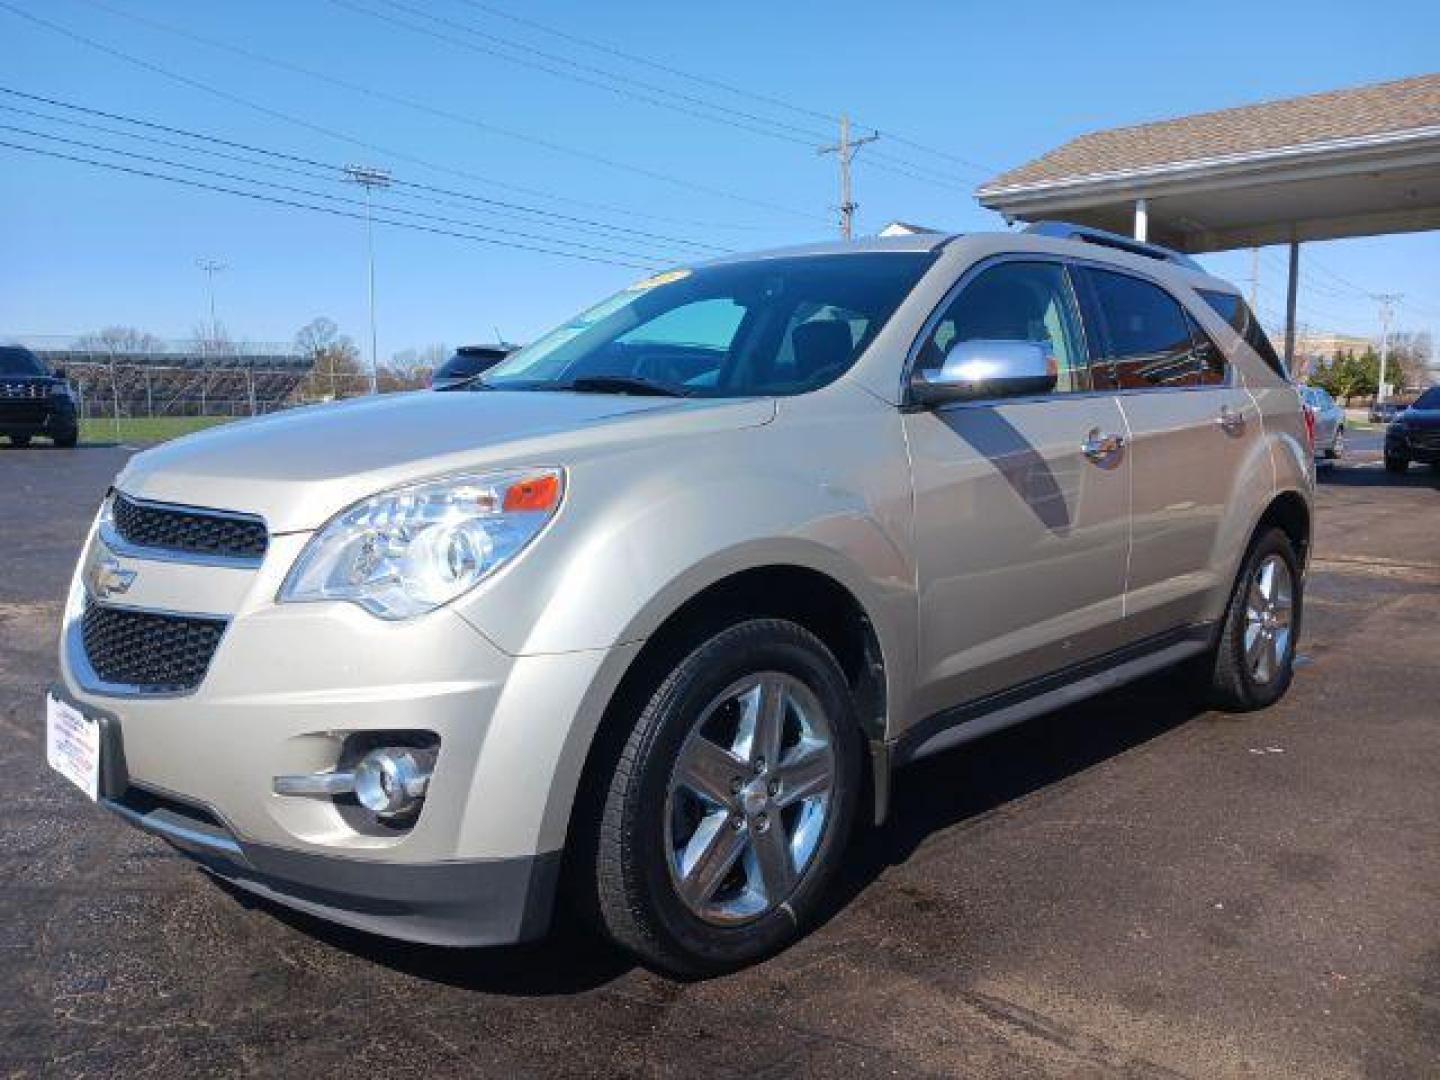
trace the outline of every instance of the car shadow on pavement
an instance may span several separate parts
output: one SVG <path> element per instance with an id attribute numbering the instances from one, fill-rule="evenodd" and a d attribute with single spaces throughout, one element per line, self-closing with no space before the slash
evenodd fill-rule
<path id="1" fill-rule="evenodd" d="M 979 817 L 1171 731 L 1205 711 L 1178 669 L 1038 718 L 912 765 L 895 774 L 890 819 L 880 828 L 858 828 L 845 865 L 816 922 L 820 926 L 842 912 L 890 867 L 904 863 L 929 836 Z M 477 992 L 536 997 L 577 994 L 600 987 L 636 968 L 636 960 L 603 940 L 561 902 L 548 937 L 530 944 L 482 949 L 450 949 L 399 942 L 343 927 L 282 906 L 205 875 L 241 905 L 261 911 L 301 933 L 356 957 L 415 977 Z"/>
<path id="2" fill-rule="evenodd" d="M 860 832 L 825 919 L 843 910 L 889 867 L 904 863 L 930 835 L 958 826 L 1056 784 L 1182 726 L 1207 711 L 1186 668 L 1178 668 L 1050 714 L 1046 714 L 898 770 L 893 779 L 890 815 L 885 825 Z"/>
<path id="3" fill-rule="evenodd" d="M 586 928 L 560 903 L 550 932 L 540 941 L 520 945 L 484 948 L 446 948 L 394 940 L 344 927 L 277 904 L 206 873 L 204 878 L 243 907 L 264 912 L 298 932 L 352 956 L 416 978 L 477 992 L 532 997 L 579 994 L 607 984 L 637 966 L 635 959 Z"/>

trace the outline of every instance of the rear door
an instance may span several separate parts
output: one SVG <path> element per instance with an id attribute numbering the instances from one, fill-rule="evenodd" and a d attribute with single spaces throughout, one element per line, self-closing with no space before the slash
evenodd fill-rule
<path id="1" fill-rule="evenodd" d="M 1123 417 L 1112 394 L 1091 392 L 1084 338 L 1070 280 L 1062 262 L 1028 255 L 995 259 L 970 271 L 932 319 L 917 346 L 916 367 L 937 367 L 950 347 L 961 340 L 1019 340 L 1042 344 L 1054 359 L 1059 376 L 1055 392 L 1038 396 L 964 401 L 906 414 L 904 424 L 912 461 L 919 602 L 919 712 L 924 715 L 1035 679 L 1111 650 L 1121 644 L 1130 483 Z M 1108 437 L 1115 451 L 1096 452 Z"/>
<path id="2" fill-rule="evenodd" d="M 1246 457 L 1261 437 L 1261 423 L 1253 402 L 1230 369 L 1224 356 L 1175 297 L 1155 279 L 1089 264 L 1078 272 L 1080 290 L 1098 359 L 1091 369 L 1096 387 L 1114 391 L 1131 436 L 1132 520 L 1130 565 L 1125 603 L 1130 639 L 1142 639 L 1199 622 L 1218 580 L 1232 572 L 1226 553 L 1234 546 L 1222 534 L 1226 513 Z"/>

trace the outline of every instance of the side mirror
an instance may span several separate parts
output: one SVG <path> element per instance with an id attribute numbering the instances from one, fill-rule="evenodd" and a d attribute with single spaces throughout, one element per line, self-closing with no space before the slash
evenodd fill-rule
<path id="1" fill-rule="evenodd" d="M 953 401 L 998 397 L 1040 395 L 1052 392 L 1057 384 L 1057 367 L 1054 359 L 1041 344 L 1022 341 L 973 339 L 956 343 L 947 354 L 940 369 L 916 370 L 912 376 L 911 389 L 912 398 L 916 403 L 929 406 Z"/>

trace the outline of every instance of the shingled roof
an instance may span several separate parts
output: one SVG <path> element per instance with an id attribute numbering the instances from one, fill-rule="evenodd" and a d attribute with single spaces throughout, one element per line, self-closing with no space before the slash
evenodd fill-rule
<path id="1" fill-rule="evenodd" d="M 984 184 L 977 193 L 981 198 L 990 193 L 1069 182 L 1094 177 L 1296 149 L 1311 146 L 1318 148 L 1345 140 L 1365 139 L 1440 127 L 1440 77 L 1439 73 L 1361 87 L 1334 91 L 1085 134 Z"/>

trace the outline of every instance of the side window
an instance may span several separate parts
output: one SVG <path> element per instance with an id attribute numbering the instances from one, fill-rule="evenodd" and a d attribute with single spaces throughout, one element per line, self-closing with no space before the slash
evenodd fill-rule
<path id="1" fill-rule="evenodd" d="M 1200 385 L 1213 386 L 1222 386 L 1228 383 L 1228 365 L 1225 355 L 1204 330 L 1187 312 L 1186 317 L 1190 327 L 1193 352 L 1198 364 L 1198 381 Z"/>
<path id="2" fill-rule="evenodd" d="M 1199 294 L 1246 342 L 1260 357 L 1263 362 L 1283 378 L 1288 378 L 1284 364 L 1250 308 L 1240 296 L 1211 290 L 1200 290 Z"/>
<path id="3" fill-rule="evenodd" d="M 1086 274 L 1092 284 L 1106 332 L 1091 376 L 1096 389 L 1138 389 L 1193 386 L 1197 384 L 1197 363 L 1191 336 L 1190 322 L 1179 302 L 1159 287 L 1147 281 L 1116 272 L 1087 268 Z"/>
<path id="4" fill-rule="evenodd" d="M 920 368 L 939 368 L 948 350 L 958 342 L 977 340 L 1025 341 L 1043 345 L 1054 360 L 1057 372 L 1056 392 L 1070 392 L 1088 389 L 1085 353 L 1066 273 L 1061 264 L 1045 262 L 1003 262 L 981 272 L 952 300 L 919 352 L 917 363 Z"/>

